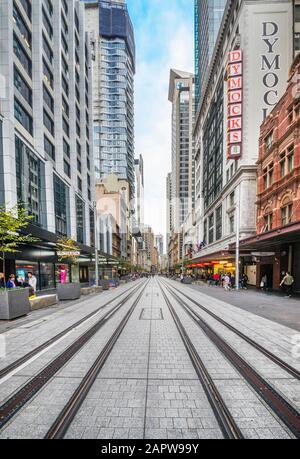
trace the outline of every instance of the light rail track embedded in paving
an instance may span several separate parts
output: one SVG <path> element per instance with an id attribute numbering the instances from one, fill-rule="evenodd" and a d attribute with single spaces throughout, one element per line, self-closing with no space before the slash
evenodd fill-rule
<path id="1" fill-rule="evenodd" d="M 189 337 L 178 316 L 173 306 L 164 291 L 162 286 L 160 284 L 161 291 L 175 323 L 181 337 L 195 369 L 210 404 L 215 415 L 220 428 L 223 434 L 226 439 L 244 439 L 243 435 L 230 412 L 207 370 L 202 360 Z"/>
<path id="2" fill-rule="evenodd" d="M 300 414 L 294 406 L 293 406 L 273 387 L 250 365 L 209 325 L 181 298 L 168 287 L 165 288 L 192 319 L 202 330 L 208 337 L 239 372 L 257 393 L 267 404 L 276 415 L 295 436 L 296 438 L 300 439 Z"/>
<path id="3" fill-rule="evenodd" d="M 95 316 L 102 310 L 109 306 L 112 303 L 118 299 L 114 298 L 106 303 L 78 321 L 69 327 L 26 354 L 10 364 L 4 368 L 0 369 L 0 380 L 6 376 L 13 371 L 24 364 L 32 358 L 62 338 L 70 332 L 87 321 Z M 134 286 L 122 293 L 121 292 L 120 296 L 124 295 L 132 290 L 136 289 L 138 287 Z M 128 296 L 130 296 L 130 292 Z"/>
<path id="4" fill-rule="evenodd" d="M 122 320 L 117 328 L 114 332 L 109 340 L 104 347 L 92 366 L 84 377 L 80 384 L 51 427 L 47 433 L 44 439 L 62 439 L 66 433 L 68 429 L 80 408 L 92 386 L 118 339 L 139 302 L 144 292 L 144 287 L 130 309 Z"/>
<path id="5" fill-rule="evenodd" d="M 89 329 L 85 332 L 41 371 L 27 382 L 0 407 L 0 429 L 2 429 L 33 397 L 36 394 L 44 387 L 58 371 L 62 369 L 65 365 L 77 352 L 81 350 L 84 345 L 109 321 L 109 319 L 115 315 L 141 287 L 140 284 L 138 287 L 122 300 L 102 317 Z M 144 291 L 145 282 L 142 285 Z"/>

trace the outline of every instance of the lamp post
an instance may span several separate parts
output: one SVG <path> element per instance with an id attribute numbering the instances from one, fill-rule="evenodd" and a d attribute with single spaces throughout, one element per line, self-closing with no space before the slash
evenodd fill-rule
<path id="1" fill-rule="evenodd" d="M 94 240 L 95 248 L 95 282 L 96 286 L 99 286 L 99 263 L 98 244 L 98 226 L 97 209 L 96 202 L 93 203 L 94 207 L 94 221 L 95 221 L 94 225 L 95 227 L 94 236 L 95 242 Z"/>
<path id="2" fill-rule="evenodd" d="M 240 268 L 239 264 L 240 258 L 240 185 L 238 185 L 237 190 L 237 195 L 236 216 L 236 265 L 236 288 L 237 292 L 239 290 L 240 272 Z"/>

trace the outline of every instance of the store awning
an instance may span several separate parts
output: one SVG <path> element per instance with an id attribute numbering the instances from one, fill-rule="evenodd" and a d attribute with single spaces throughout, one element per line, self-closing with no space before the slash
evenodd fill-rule
<path id="1" fill-rule="evenodd" d="M 300 222 L 296 222 L 280 228 L 272 230 L 268 232 L 254 236 L 250 238 L 240 241 L 240 249 L 250 251 L 256 250 L 269 252 L 274 251 L 282 245 L 287 245 L 295 243 L 300 241 Z M 230 244 L 230 251 L 235 251 L 235 244 Z"/>

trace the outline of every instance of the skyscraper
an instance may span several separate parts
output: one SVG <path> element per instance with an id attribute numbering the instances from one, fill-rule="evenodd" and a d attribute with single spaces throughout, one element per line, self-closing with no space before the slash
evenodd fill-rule
<path id="1" fill-rule="evenodd" d="M 36 246 L 23 248 L 16 260 L 10 261 L 11 271 L 25 273 L 28 266 L 37 276 L 39 289 L 52 288 L 59 279 L 58 275 L 59 269 L 53 248 L 58 236 L 72 237 L 82 245 L 82 256 L 89 255 L 84 268 L 68 268 L 68 277 L 87 281 L 90 252 L 87 247 L 94 245 L 94 174 L 92 132 L 91 77 L 91 58 L 84 25 L 84 9 L 80 2 L 75 0 L 49 0 L 19 1 L 3 0 L 0 4 L 0 41 L 1 45 L 0 76 L 2 90 L 0 95 L 3 119 L 3 152 L 0 156 L 0 199 L 9 207 L 21 201 L 33 219 L 31 232 L 42 241 Z"/>
<path id="2" fill-rule="evenodd" d="M 130 185 L 131 196 L 134 195 L 134 87 L 135 61 L 135 44 L 133 28 L 127 8 L 125 0 L 104 0 L 92 1 L 84 0 L 86 9 L 86 21 L 93 47 L 94 61 L 93 83 L 94 87 L 94 123 L 95 145 L 95 168 L 97 181 L 102 181 L 109 175 L 114 173 L 121 179 L 127 180 Z"/>
<path id="3" fill-rule="evenodd" d="M 140 157 L 135 160 L 135 180 L 136 202 L 136 223 L 141 232 L 143 231 L 144 221 L 144 162 L 141 154 Z"/>
<path id="4" fill-rule="evenodd" d="M 205 80 L 209 67 L 215 44 L 217 38 L 225 7 L 227 0 L 195 0 L 195 93 L 196 107 L 198 107 L 201 95 L 201 90 Z"/>
<path id="5" fill-rule="evenodd" d="M 194 198 L 194 166 L 193 162 L 194 154 L 193 137 L 194 115 L 194 75 L 190 73 L 172 69 L 170 73 L 169 94 L 169 100 L 172 104 L 172 196 L 173 228 L 175 232 L 181 232 L 180 227 L 183 223 L 190 212 L 192 211 Z"/>

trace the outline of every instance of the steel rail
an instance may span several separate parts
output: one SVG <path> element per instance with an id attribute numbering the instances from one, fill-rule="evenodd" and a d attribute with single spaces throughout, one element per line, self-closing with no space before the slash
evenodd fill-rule
<path id="1" fill-rule="evenodd" d="M 44 438 L 47 439 L 62 439 L 65 435 L 79 410 L 87 395 L 98 376 L 102 368 L 110 354 L 127 323 L 140 300 L 144 292 L 145 286 L 114 332 L 89 370 L 84 377 L 80 384 L 77 388 L 48 431 Z"/>
<path id="2" fill-rule="evenodd" d="M 300 371 L 290 365 L 271 352 L 261 345 L 250 338 L 233 326 L 202 305 L 182 291 L 174 286 L 171 286 L 167 283 L 163 283 L 170 288 L 175 290 L 186 298 L 220 323 L 240 337 L 252 346 L 262 353 L 268 358 L 287 372 L 294 378 L 300 380 Z"/>
<path id="3" fill-rule="evenodd" d="M 243 435 L 226 405 L 221 395 L 213 381 L 202 360 L 189 337 L 176 312 L 173 306 L 164 291 L 161 284 L 159 283 L 161 291 L 175 323 L 184 344 L 192 362 L 199 379 L 218 422 L 220 428 L 223 434 L 226 439 L 244 439 Z"/>
<path id="4" fill-rule="evenodd" d="M 0 430 L 4 427 L 20 409 L 24 407 L 27 402 L 31 400 L 56 373 L 65 366 L 65 365 L 77 352 L 81 350 L 84 345 L 101 329 L 103 325 L 107 323 L 111 317 L 115 315 L 141 287 L 140 284 L 138 287 L 122 300 L 103 316 L 90 328 L 85 332 L 44 368 L 39 373 L 34 376 L 11 396 L 5 403 L 0 406 Z M 142 284 L 143 290 L 145 284 Z"/>
<path id="5" fill-rule="evenodd" d="M 217 333 L 181 298 L 169 288 L 165 287 L 178 303 L 216 346 L 238 371 L 258 394 L 267 404 L 278 417 L 299 440 L 300 437 L 300 413 L 270 384 L 249 364 Z"/>
<path id="6" fill-rule="evenodd" d="M 66 329 L 56 335 L 26 354 L 2 369 L 0 369 L 0 383 L 2 378 L 10 373 L 28 361 L 36 355 L 43 351 L 70 332 L 90 319 L 96 315 L 120 297 L 133 290 L 138 287 L 134 286 L 123 292 L 118 297 L 111 300 L 107 302 L 103 305 L 91 313 L 81 319 Z M 131 295 L 129 293 L 128 297 Z"/>

